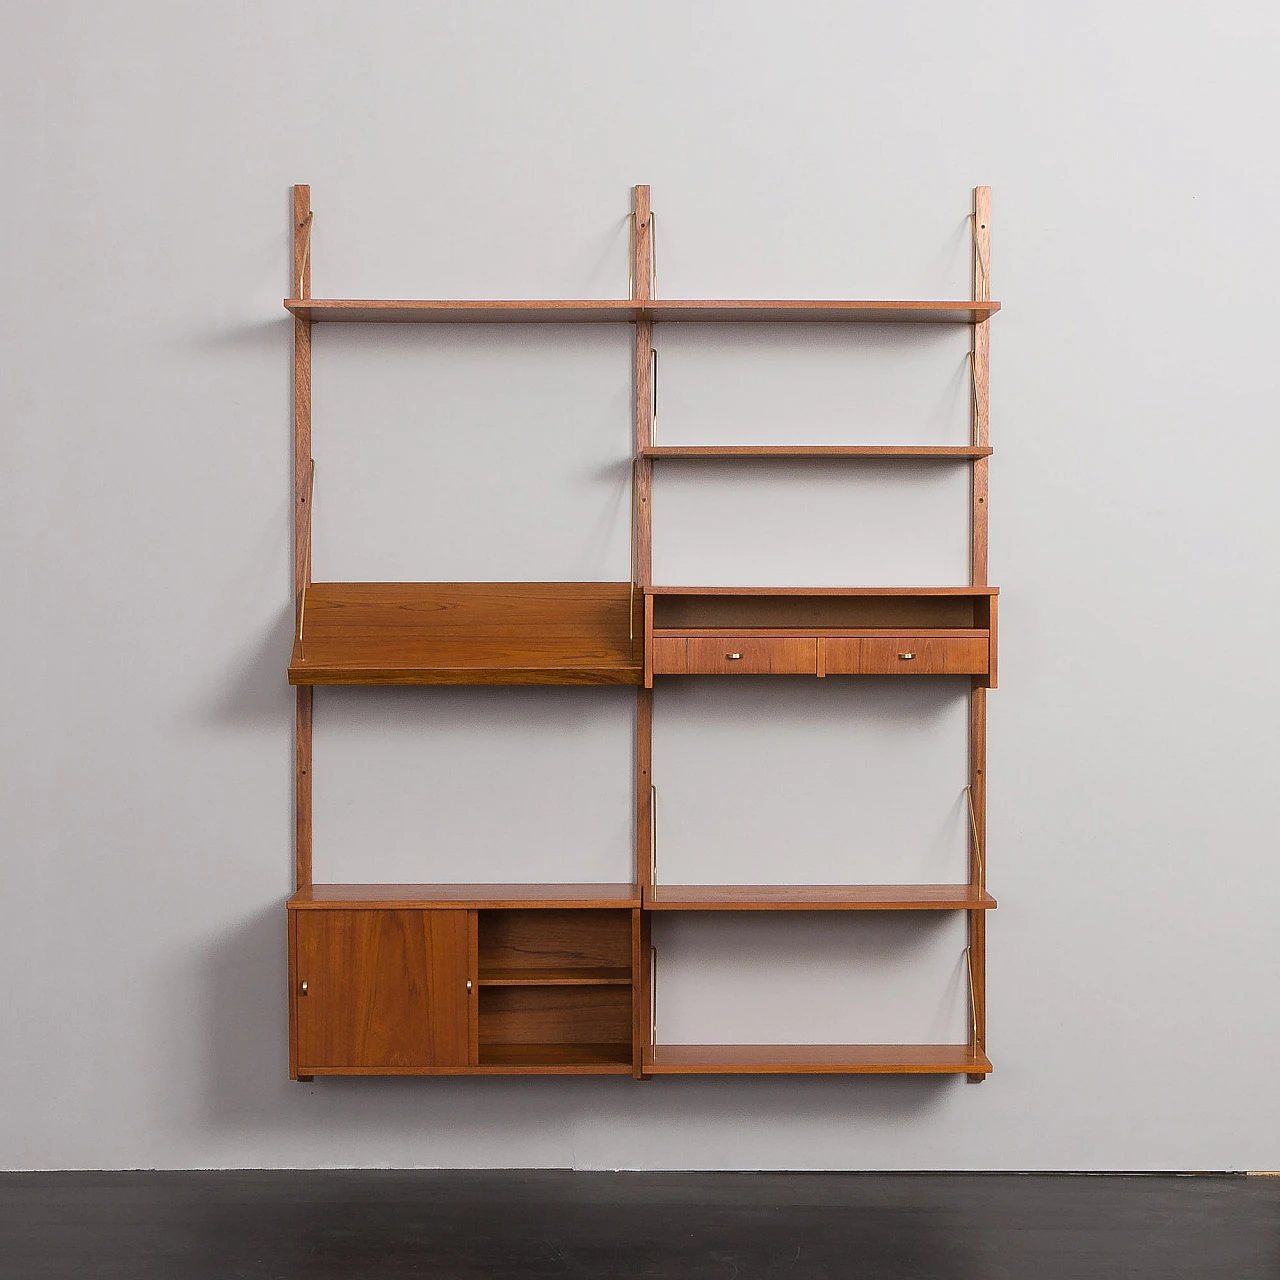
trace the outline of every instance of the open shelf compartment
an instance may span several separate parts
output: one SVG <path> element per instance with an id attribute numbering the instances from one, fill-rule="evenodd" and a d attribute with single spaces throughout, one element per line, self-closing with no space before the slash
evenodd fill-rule
<path id="1" fill-rule="evenodd" d="M 632 1071 L 632 911 L 628 909 L 528 909 L 480 910 L 478 918 L 478 1065 L 553 1070 Z"/>

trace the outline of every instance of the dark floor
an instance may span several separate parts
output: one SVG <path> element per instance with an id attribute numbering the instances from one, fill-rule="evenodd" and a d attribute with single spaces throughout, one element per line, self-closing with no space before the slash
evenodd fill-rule
<path id="1" fill-rule="evenodd" d="M 706 1174 L 417 1172 L 0 1174 L 0 1280 L 119 1277 L 131 1280 L 394 1280 L 398 1278 L 650 1277 L 893 1280 L 1179 1280 L 1276 1280 L 1280 1275 L 1280 1179 L 1210 1176 L 1073 1177 L 1042 1175 Z"/>

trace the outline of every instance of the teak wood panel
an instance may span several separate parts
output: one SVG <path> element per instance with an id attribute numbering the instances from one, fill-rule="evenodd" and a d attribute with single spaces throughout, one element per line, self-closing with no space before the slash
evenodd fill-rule
<path id="1" fill-rule="evenodd" d="M 621 1053 L 626 1063 L 631 1064 L 632 1005 L 631 986 L 584 985 L 580 986 L 492 986 L 480 988 L 479 1038 L 481 1061 L 485 1060 L 484 1046 L 498 1044 L 614 1044 L 622 1046 Z"/>
<path id="2" fill-rule="evenodd" d="M 983 1053 L 974 1054 L 968 1045 L 871 1045 L 656 1045 L 644 1068 L 651 1074 L 987 1074 L 992 1065 Z"/>
<path id="3" fill-rule="evenodd" d="M 574 684 L 639 684 L 642 677 L 642 597 L 627 583 L 313 583 L 306 591 L 304 633 L 296 645 L 288 676 L 294 684 Z"/>
<path id="4" fill-rule="evenodd" d="M 821 641 L 824 671 L 828 675 L 851 674 L 881 675 L 984 674 L 988 669 L 988 641 L 984 638 L 934 638 L 929 636 L 908 634 L 890 637 L 862 638 L 826 638 Z"/>
<path id="5" fill-rule="evenodd" d="M 477 1074 L 574 1075 L 596 1074 L 631 1075 L 630 1044 L 620 1043 L 590 1044 L 571 1043 L 567 1044 L 512 1044 L 488 1044 L 481 1046 L 480 1066 L 471 1073 Z"/>
<path id="6" fill-rule="evenodd" d="M 719 323 L 752 322 L 938 323 L 969 324 L 985 320 L 1001 308 L 998 302 L 978 301 L 742 300 L 418 300 L 318 299 L 298 297 L 283 300 L 285 308 L 297 318 L 309 322 L 418 323 L 532 323 L 697 321 Z"/>
<path id="7" fill-rule="evenodd" d="M 575 971 L 609 971 L 615 976 L 629 974 L 632 958 L 632 919 L 630 910 L 535 909 L 481 911 L 478 922 L 479 964 L 482 977 L 490 971 L 558 971 L 570 975 Z"/>
<path id="8" fill-rule="evenodd" d="M 589 909 L 601 908 L 630 909 L 640 906 L 640 890 L 635 884 L 602 882 L 597 883 L 327 884 L 316 884 L 299 889 L 287 902 L 291 911 L 336 910 L 357 908 L 410 909 L 452 908 L 475 909 L 517 909 L 527 907 Z"/>
<path id="9" fill-rule="evenodd" d="M 802 638 L 759 638 L 728 635 L 715 638 L 655 639 L 654 674 L 817 674 L 817 640 Z"/>
<path id="10" fill-rule="evenodd" d="M 808 445 L 773 446 L 765 445 L 722 446 L 654 446 L 641 448 L 641 457 L 691 459 L 701 458 L 742 459 L 852 457 L 858 458 L 960 460 L 989 456 L 993 450 L 971 446 L 894 446 Z"/>
<path id="11" fill-rule="evenodd" d="M 915 911 L 987 910 L 996 908 L 995 898 L 969 884 L 911 884 L 907 885 L 660 885 L 645 893 L 645 904 L 649 911 L 732 911 L 755 910 L 780 911 L 876 910 Z"/>
<path id="12" fill-rule="evenodd" d="M 297 985 L 298 1069 L 305 1074 L 312 1068 L 401 1068 L 469 1065 L 470 1058 L 469 995 L 469 914 L 461 910 L 425 911 L 381 909 L 299 914 L 295 924 L 297 953 L 294 972 Z"/>

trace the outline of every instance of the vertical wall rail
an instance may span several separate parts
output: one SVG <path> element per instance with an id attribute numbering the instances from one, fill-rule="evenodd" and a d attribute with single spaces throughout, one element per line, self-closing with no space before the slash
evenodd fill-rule
<path id="1" fill-rule="evenodd" d="M 969 781 L 973 810 L 973 836 L 970 857 L 970 883 L 980 885 L 985 881 L 986 821 L 986 689 L 975 680 L 970 692 L 969 743 Z M 968 913 L 973 1020 L 971 1037 L 974 1054 L 985 1053 L 986 1031 L 986 912 L 976 909 Z M 976 586 L 988 586 L 988 460 L 985 456 L 972 462 L 971 528 L 971 583 Z M 973 325 L 972 370 L 972 444 L 985 447 L 989 444 L 989 320 Z M 989 186 L 974 189 L 973 234 L 973 300 L 990 300 L 991 231 Z M 973 1083 L 986 1080 L 985 1073 L 967 1076 Z M 994 627 L 990 639 L 995 643 Z"/>
<path id="2" fill-rule="evenodd" d="M 642 687 L 637 690 L 635 823 L 636 833 L 636 880 L 642 896 L 647 898 L 653 887 L 652 877 L 653 807 L 652 774 L 652 734 L 653 690 Z"/>
<path id="3" fill-rule="evenodd" d="M 311 321 L 294 317 L 294 569 L 295 617 L 301 615 L 303 595 L 310 583 L 310 520 L 312 461 L 311 398 Z M 295 869 L 297 888 L 309 887 L 312 882 L 312 761 L 313 687 L 300 685 L 296 691 L 296 726 Z M 311 297 L 310 249 L 312 216 L 309 184 L 293 186 L 293 295 L 298 298 Z"/>
<path id="4" fill-rule="evenodd" d="M 632 557 L 633 585 L 642 591 L 652 584 L 651 551 L 652 460 L 642 455 L 645 447 L 653 441 L 653 366 L 652 321 L 639 317 L 635 323 Z M 652 726 L 653 704 L 648 637 L 652 603 L 647 596 L 644 601 L 645 633 L 641 638 L 646 664 L 646 685 L 637 690 L 636 749 L 636 838 L 635 873 L 643 905 L 647 906 L 652 887 L 653 794 L 652 789 Z M 634 1075 L 642 1079 L 645 1059 L 653 1053 L 652 1013 L 651 920 L 647 911 L 641 912 L 636 963 L 637 979 L 633 981 L 633 1015 L 636 1032 Z M 649 185 L 636 185 L 633 195 L 630 276 L 632 301 L 651 301 L 653 273 L 653 227 Z"/>
<path id="5" fill-rule="evenodd" d="M 652 459 L 643 456 L 643 450 L 651 443 L 653 422 L 653 365 L 652 320 L 636 319 L 634 380 L 635 388 L 635 431 L 634 572 L 637 586 L 643 588 L 651 585 L 651 513 Z M 652 241 L 652 225 L 649 186 L 635 186 L 634 191 L 631 277 L 634 301 L 644 302 L 651 301 Z"/>

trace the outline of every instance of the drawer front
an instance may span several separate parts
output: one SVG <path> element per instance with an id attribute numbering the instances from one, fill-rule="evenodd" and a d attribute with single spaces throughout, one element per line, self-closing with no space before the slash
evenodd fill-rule
<path id="1" fill-rule="evenodd" d="M 687 639 L 682 637 L 676 638 L 655 637 L 652 641 L 650 650 L 653 674 L 684 674 L 688 672 Z"/>
<path id="2" fill-rule="evenodd" d="M 825 670 L 827 674 L 881 674 L 902 675 L 953 674 L 987 674 L 989 644 L 986 638 L 928 638 L 916 635 L 910 636 L 863 638 L 832 638 L 825 641 Z"/>
<path id="3" fill-rule="evenodd" d="M 817 643 L 815 639 L 795 638 L 755 638 L 726 636 L 717 638 L 691 637 L 687 640 L 686 671 L 691 674 L 800 674 L 817 675 Z"/>

